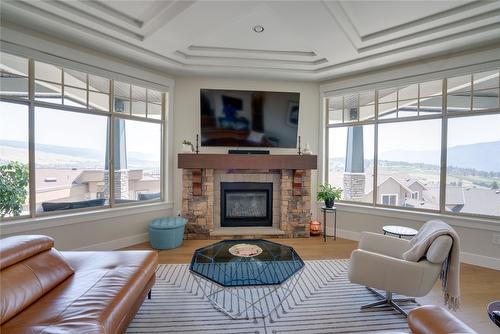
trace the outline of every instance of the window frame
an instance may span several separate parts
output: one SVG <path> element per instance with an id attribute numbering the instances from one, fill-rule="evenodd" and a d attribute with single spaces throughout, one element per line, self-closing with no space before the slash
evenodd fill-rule
<path id="1" fill-rule="evenodd" d="M 65 65 L 60 65 L 55 62 L 37 58 L 8 50 L 3 50 L 0 52 L 26 59 L 28 63 L 28 98 L 8 96 L 0 96 L 0 101 L 28 106 L 28 136 L 29 140 L 28 147 L 29 191 L 28 197 L 29 203 L 29 214 L 0 218 L 0 223 L 10 223 L 21 220 L 64 216 L 88 212 L 99 212 L 111 209 L 140 207 L 140 206 L 166 203 L 169 196 L 167 189 L 168 168 L 166 159 L 168 119 L 168 114 L 170 99 L 170 87 L 156 85 L 134 78 L 121 75 L 120 78 L 116 78 L 110 73 L 106 71 L 105 75 L 98 69 L 93 72 L 93 67 L 89 66 L 84 70 Z M 109 197 L 107 203 L 101 207 L 93 207 L 45 212 L 36 210 L 35 139 L 35 107 L 49 108 L 62 111 L 104 116 L 108 118 L 107 133 L 107 149 L 109 153 L 107 159 L 109 171 Z M 160 198 L 126 203 L 115 203 L 114 188 L 114 161 L 113 157 L 114 139 L 113 134 L 115 119 L 125 119 L 148 123 L 160 124 L 160 148 Z M 124 82 L 128 78 L 129 84 L 144 88 L 146 92 L 146 116 L 137 116 L 114 112 L 114 81 Z M 35 62 L 40 62 L 61 68 L 61 104 L 35 100 L 35 72 Z M 64 77 L 66 72 L 64 70 L 80 71 L 86 74 L 86 90 L 85 88 L 87 102 L 85 108 L 64 104 Z M 89 79 L 91 75 L 109 79 L 109 93 L 101 93 L 108 95 L 109 103 L 108 110 L 106 111 L 90 107 L 89 102 L 91 92 L 95 92 L 89 88 Z M 161 93 L 160 108 L 160 118 L 147 118 L 148 99 L 149 89 Z"/>
<path id="2" fill-rule="evenodd" d="M 473 78 L 473 74 L 490 71 L 500 71 L 498 64 L 490 67 L 479 67 L 466 71 L 462 70 L 451 75 L 444 75 L 422 79 L 411 79 L 402 83 L 395 80 L 379 85 L 361 87 L 353 87 L 325 92 L 322 96 L 323 100 L 323 127 L 324 131 L 323 140 L 323 165 L 324 171 L 321 176 L 323 182 L 329 183 L 329 129 L 372 124 L 374 125 L 374 152 L 373 185 L 373 198 L 371 203 L 340 199 L 338 202 L 360 206 L 394 209 L 405 211 L 438 214 L 459 217 L 465 217 L 499 220 L 500 216 L 460 212 L 452 212 L 446 209 L 447 150 L 448 124 L 448 119 L 486 115 L 500 115 L 500 93 L 497 98 L 498 102 L 497 108 L 478 110 L 473 109 L 473 100 L 471 96 L 471 110 L 448 112 L 447 103 L 449 96 L 447 86 L 448 78 L 469 75 Z M 429 209 L 423 208 L 385 205 L 377 202 L 378 196 L 377 178 L 378 174 L 378 125 L 386 123 L 408 122 L 422 120 L 430 120 L 433 119 L 441 119 L 441 149 L 440 170 L 439 209 Z M 442 80 L 441 99 L 441 113 L 420 116 L 420 112 L 416 116 L 383 119 L 379 118 L 379 90 L 396 89 L 398 97 L 400 86 L 418 84 L 419 89 L 418 104 L 418 110 L 420 110 L 420 83 Z M 330 123 L 329 114 L 329 99 L 342 97 L 346 95 L 361 94 L 368 91 L 375 91 L 375 114 L 373 119 L 344 123 L 343 121 L 338 123 Z M 473 82 L 472 78 L 470 91 L 474 96 Z M 500 88 L 500 74 L 497 81 Z M 398 98 L 395 103 L 399 102 Z"/>

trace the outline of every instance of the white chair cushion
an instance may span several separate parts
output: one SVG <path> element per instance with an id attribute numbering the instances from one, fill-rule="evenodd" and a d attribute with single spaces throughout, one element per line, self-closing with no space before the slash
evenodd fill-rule
<path id="1" fill-rule="evenodd" d="M 443 263 L 449 254 L 453 241 L 451 237 L 447 235 L 442 235 L 436 238 L 428 249 L 426 255 L 427 260 L 432 263 L 439 264 Z"/>

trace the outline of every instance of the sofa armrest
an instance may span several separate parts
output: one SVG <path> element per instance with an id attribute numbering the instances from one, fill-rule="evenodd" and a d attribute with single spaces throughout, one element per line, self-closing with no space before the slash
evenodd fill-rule
<path id="1" fill-rule="evenodd" d="M 440 266 L 431 263 L 425 260 L 417 262 L 407 261 L 393 257 L 364 250 L 358 249 L 352 252 L 350 266 L 348 275 L 351 282 L 383 290 L 415 297 L 419 297 L 428 293 L 432 287 L 440 271 Z"/>
<path id="2" fill-rule="evenodd" d="M 374 233 L 368 232 L 361 232 L 360 242 L 359 240 L 358 248 L 366 251 L 378 253 L 397 258 L 402 259 L 402 254 L 410 248 L 409 241 L 405 239 L 401 239 L 381 234 Z"/>
<path id="3" fill-rule="evenodd" d="M 411 330 L 415 334 L 440 333 L 447 334 L 457 333 L 468 334 L 477 334 L 476 332 L 445 309 L 441 307 L 433 305 L 426 305 L 413 309 L 408 316 L 408 324 Z"/>

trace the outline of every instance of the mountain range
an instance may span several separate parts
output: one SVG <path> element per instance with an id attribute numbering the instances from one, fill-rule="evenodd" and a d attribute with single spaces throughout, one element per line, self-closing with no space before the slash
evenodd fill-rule
<path id="1" fill-rule="evenodd" d="M 490 142 L 456 146 L 448 148 L 448 153 L 447 160 L 449 166 L 464 168 L 472 168 L 483 171 L 487 171 L 500 172 L 500 141 Z M 379 153 L 379 160 L 398 161 L 402 161 L 410 163 L 422 163 L 435 165 L 439 165 L 440 159 L 440 151 L 434 150 L 411 151 L 405 150 L 393 150 Z M 89 160 L 102 161 L 104 152 L 97 150 L 82 148 L 76 148 L 53 145 L 37 144 L 37 151 L 70 157 L 74 157 L 83 160 Z M 128 160 L 130 165 L 148 165 L 157 159 L 151 155 L 138 152 L 128 152 Z M 23 149 L 27 148 L 26 143 L 17 141 L 0 140 L 0 146 Z M 1 158 L 9 160 L 8 157 L 0 157 Z"/>
<path id="2" fill-rule="evenodd" d="M 455 146 L 448 148 L 447 161 L 448 166 L 464 168 L 472 168 L 478 170 L 490 172 L 500 172 L 500 140 L 493 142 L 489 142 Z M 440 151 L 436 150 L 409 151 L 405 150 L 393 150 L 388 152 L 379 153 L 379 160 L 398 161 L 402 161 L 412 163 L 422 163 L 436 165 L 440 165 Z"/>
<path id="3" fill-rule="evenodd" d="M 44 155 L 42 159 L 37 159 L 37 165 L 40 164 L 44 165 L 51 162 L 52 160 L 54 165 L 59 162 L 54 160 L 60 160 L 65 162 L 70 161 L 70 165 L 81 163 L 85 165 L 93 165 L 92 162 L 96 162 L 100 163 L 104 162 L 104 158 L 105 152 L 93 149 L 69 147 L 56 145 L 37 144 L 36 147 L 37 154 Z M 146 154 L 139 152 L 130 151 L 126 153 L 129 167 L 145 167 L 158 164 L 157 159 L 154 155 Z M 0 140 L 0 148 L 3 147 L 18 151 L 23 150 L 27 150 L 27 142 L 4 140 Z M 16 160 L 15 157 L 4 156 L 0 156 L 0 161 L 7 160 Z"/>

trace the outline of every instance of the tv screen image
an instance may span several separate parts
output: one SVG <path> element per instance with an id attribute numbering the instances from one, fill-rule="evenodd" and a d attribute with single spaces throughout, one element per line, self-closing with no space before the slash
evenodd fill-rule
<path id="1" fill-rule="evenodd" d="M 253 147 L 264 147 L 297 148 L 297 132 L 299 120 L 300 93 L 292 92 L 252 91 L 235 90 L 201 89 L 200 94 L 201 132 L 201 146 Z"/>

